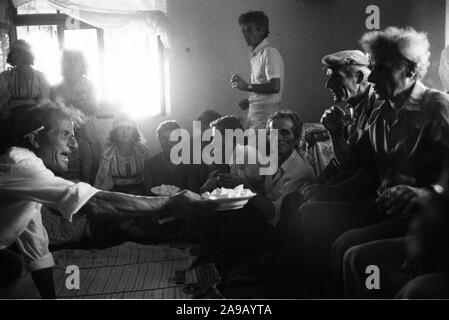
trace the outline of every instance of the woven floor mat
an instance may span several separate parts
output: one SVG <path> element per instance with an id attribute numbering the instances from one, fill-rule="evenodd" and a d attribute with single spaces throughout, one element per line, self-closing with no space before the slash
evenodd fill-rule
<path id="1" fill-rule="evenodd" d="M 133 243 L 125 243 L 121 245 L 102 250 L 62 250 L 54 253 L 56 265 L 54 269 L 54 277 L 55 287 L 58 298 L 79 299 L 189 299 L 198 297 L 205 298 L 222 298 L 215 286 L 222 280 L 213 263 L 191 267 L 197 258 L 189 247 L 175 247 L 168 245 L 144 245 Z M 32 280 L 30 274 L 26 274 L 3 294 L 3 298 L 24 299 L 40 298 Z M 75 275 L 70 266 L 76 266 L 79 270 L 79 289 L 67 289 L 76 284 Z M 193 286 L 202 288 L 198 291 L 186 290 Z M 183 279 L 178 279 L 181 274 Z"/>

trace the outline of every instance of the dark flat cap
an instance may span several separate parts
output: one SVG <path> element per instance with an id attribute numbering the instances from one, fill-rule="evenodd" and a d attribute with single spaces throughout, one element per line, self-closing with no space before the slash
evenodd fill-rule
<path id="1" fill-rule="evenodd" d="M 345 50 L 341 51 L 327 55 L 322 58 L 322 62 L 327 68 L 331 68 L 344 65 L 354 65 L 369 66 L 369 60 L 367 56 L 362 51 L 358 50 Z"/>

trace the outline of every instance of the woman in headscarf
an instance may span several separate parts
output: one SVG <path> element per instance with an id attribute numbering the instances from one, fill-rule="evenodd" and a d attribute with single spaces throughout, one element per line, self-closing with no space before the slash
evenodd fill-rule
<path id="1" fill-rule="evenodd" d="M 138 195 L 143 194 L 143 173 L 145 160 L 149 158 L 149 149 L 140 142 L 140 133 L 137 126 L 137 123 L 127 116 L 120 116 L 114 122 L 109 138 L 111 145 L 104 151 L 96 178 L 95 183 L 95 187 L 105 190 L 110 190 Z"/>

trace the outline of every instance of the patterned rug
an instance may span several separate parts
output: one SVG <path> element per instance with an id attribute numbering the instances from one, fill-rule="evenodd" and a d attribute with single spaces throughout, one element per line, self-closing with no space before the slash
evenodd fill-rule
<path id="1" fill-rule="evenodd" d="M 181 299 L 204 298 L 223 298 L 215 286 L 221 282 L 220 276 L 213 264 L 193 266 L 197 258 L 192 247 L 175 247 L 168 245 L 144 245 L 133 243 L 125 243 L 121 245 L 102 250 L 62 250 L 54 253 L 56 265 L 54 269 L 54 279 L 57 296 L 62 299 Z M 14 299 L 31 299 L 40 298 L 32 280 L 30 274 L 26 274 L 5 292 L 2 297 Z M 79 269 L 79 290 L 75 277 L 76 269 Z"/>

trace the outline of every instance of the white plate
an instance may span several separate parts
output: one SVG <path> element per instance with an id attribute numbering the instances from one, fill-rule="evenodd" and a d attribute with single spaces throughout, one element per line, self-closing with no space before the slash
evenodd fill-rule
<path id="1" fill-rule="evenodd" d="M 161 190 L 161 186 L 157 186 L 150 189 L 151 192 L 156 195 L 161 196 L 170 196 L 175 194 L 182 190 L 176 186 L 170 185 L 171 187 L 175 187 L 177 191 L 169 194 L 165 194 L 161 193 L 160 188 Z M 168 186 L 167 184 L 166 186 Z"/>
<path id="2" fill-rule="evenodd" d="M 249 199 L 253 198 L 256 194 L 254 194 L 249 196 L 236 198 L 222 198 L 211 200 L 210 198 L 209 201 L 214 202 L 219 204 L 219 207 L 215 210 L 218 211 L 234 210 L 242 208 L 248 203 Z"/>

